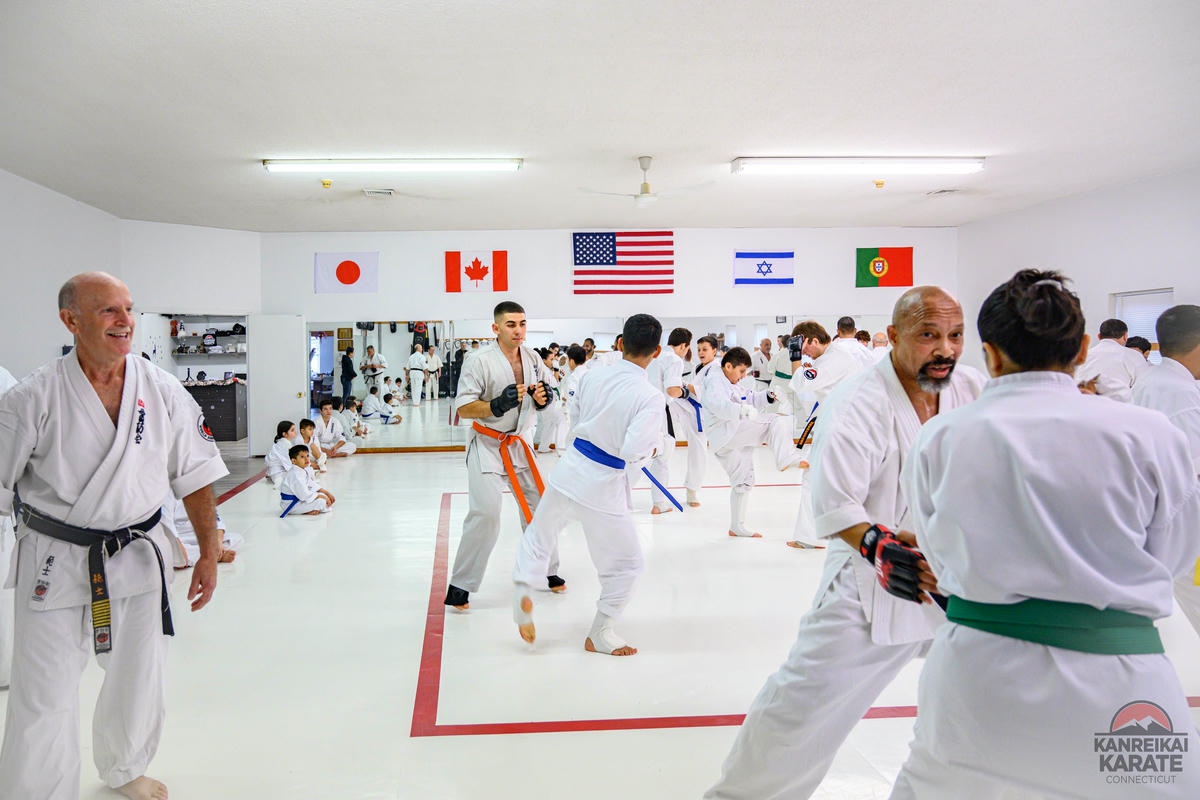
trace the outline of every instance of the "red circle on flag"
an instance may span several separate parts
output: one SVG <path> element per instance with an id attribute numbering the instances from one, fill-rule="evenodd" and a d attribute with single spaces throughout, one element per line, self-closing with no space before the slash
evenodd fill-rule
<path id="1" fill-rule="evenodd" d="M 335 271 L 336 278 L 340 283 L 348 285 L 356 283 L 361 275 L 361 270 L 359 266 L 355 261 L 349 260 L 345 260 L 338 264 Z"/>

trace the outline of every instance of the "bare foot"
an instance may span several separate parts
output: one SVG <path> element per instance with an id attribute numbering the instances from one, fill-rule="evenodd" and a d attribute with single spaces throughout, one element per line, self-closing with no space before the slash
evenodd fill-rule
<path id="1" fill-rule="evenodd" d="M 666 513 L 669 513 L 674 510 L 672 506 L 658 506 L 656 505 L 652 507 L 651 514 L 654 515 L 658 515 Z"/>
<path id="2" fill-rule="evenodd" d="M 727 534 L 731 537 L 746 538 L 763 538 L 761 533 L 744 533 L 740 534 L 730 529 Z"/>
<path id="3" fill-rule="evenodd" d="M 528 643 L 534 643 L 536 636 L 535 626 L 530 616 L 533 608 L 533 604 L 530 597 L 526 596 L 521 598 L 519 604 L 520 610 L 525 616 L 528 621 L 518 625 L 519 631 L 522 639 Z"/>
<path id="4" fill-rule="evenodd" d="M 634 655 L 639 651 L 635 648 L 629 645 L 626 645 L 613 649 L 609 654 L 615 656 L 629 656 Z M 585 650 L 589 652 L 602 653 L 602 651 L 596 649 L 590 637 L 585 640 Z"/>
<path id="5" fill-rule="evenodd" d="M 235 550 L 223 549 L 220 554 L 218 560 L 219 563 L 232 563 L 235 559 L 237 554 Z"/>
<path id="6" fill-rule="evenodd" d="M 318 510 L 314 510 L 309 512 L 305 512 L 305 515 L 319 515 L 321 512 Z"/>
<path id="7" fill-rule="evenodd" d="M 167 800 L 168 796 L 167 788 L 163 783 L 145 776 L 142 776 L 116 789 L 131 800 Z"/>
<path id="8" fill-rule="evenodd" d="M 805 549 L 820 550 L 827 548 L 823 545 L 818 545 L 810 544 L 796 540 L 790 540 L 786 542 L 788 547 L 799 549 Z"/>

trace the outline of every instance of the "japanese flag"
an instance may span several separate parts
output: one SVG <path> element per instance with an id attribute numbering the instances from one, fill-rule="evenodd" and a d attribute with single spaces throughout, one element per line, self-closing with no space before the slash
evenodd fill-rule
<path id="1" fill-rule="evenodd" d="M 378 270 L 379 252 L 338 253 L 316 253 L 314 261 L 314 293 L 378 293 Z"/>
<path id="2" fill-rule="evenodd" d="M 485 292 L 508 292 L 507 251 L 501 251 L 445 251 L 446 292 L 480 291 Z"/>

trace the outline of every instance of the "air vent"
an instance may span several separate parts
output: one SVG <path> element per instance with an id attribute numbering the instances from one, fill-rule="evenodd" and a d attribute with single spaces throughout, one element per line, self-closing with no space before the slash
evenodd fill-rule
<path id="1" fill-rule="evenodd" d="M 960 192 L 963 190 L 956 188 L 945 188 L 936 190 L 925 193 L 926 196 L 933 197 L 946 196 L 955 194 Z"/>
<path id="2" fill-rule="evenodd" d="M 393 189 L 383 188 L 363 188 L 363 193 L 366 197 L 377 198 L 388 198 L 393 197 L 397 192 Z"/>

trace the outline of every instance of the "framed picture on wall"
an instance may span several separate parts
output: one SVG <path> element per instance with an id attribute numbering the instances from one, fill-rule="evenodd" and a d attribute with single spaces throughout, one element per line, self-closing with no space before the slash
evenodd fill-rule
<path id="1" fill-rule="evenodd" d="M 353 346 L 353 338 L 341 338 L 340 335 L 337 341 L 337 349 L 339 352 L 343 352 L 348 348 Z M 348 329 L 339 329 L 339 335 L 341 330 L 350 330 Z"/>
<path id="2" fill-rule="evenodd" d="M 349 340 L 353 338 L 353 328 L 349 327 L 339 327 L 337 330 L 337 337 L 339 341 L 339 350 L 343 348 L 341 342 L 343 340 Z"/>

